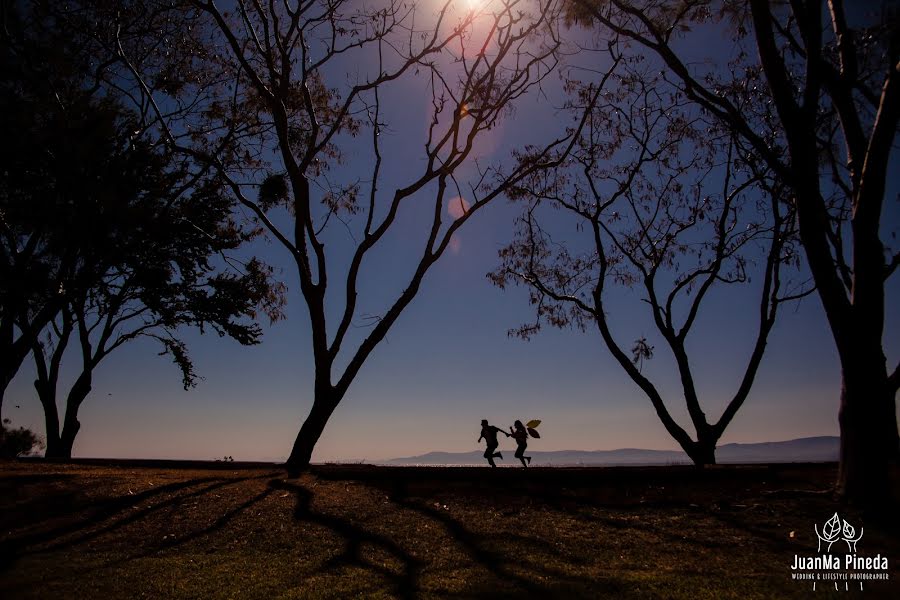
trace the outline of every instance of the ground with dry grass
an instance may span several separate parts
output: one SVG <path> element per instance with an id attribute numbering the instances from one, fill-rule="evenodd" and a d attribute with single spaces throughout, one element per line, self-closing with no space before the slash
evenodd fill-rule
<path id="1" fill-rule="evenodd" d="M 323 466 L 292 480 L 280 469 L 267 465 L 129 463 L 63 464 L 0 462 L 0 598 L 289 598 L 366 596 L 401 597 L 600 597 L 717 598 L 848 597 L 848 593 L 791 580 L 790 567 L 795 553 L 815 553 L 817 539 L 813 527 L 838 511 L 846 520 L 865 526 L 865 553 L 889 556 L 893 576 L 900 552 L 896 523 L 878 522 L 836 504 L 827 491 L 835 476 L 835 465 L 728 466 L 699 471 L 689 467 L 549 469 L 413 468 Z M 866 584 L 865 597 L 900 597 L 896 579 Z"/>

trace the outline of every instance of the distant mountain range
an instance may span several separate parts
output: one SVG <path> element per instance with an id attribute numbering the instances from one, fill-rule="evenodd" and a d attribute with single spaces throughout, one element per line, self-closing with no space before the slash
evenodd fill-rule
<path id="1" fill-rule="evenodd" d="M 840 438 L 832 436 L 820 436 L 785 441 L 741 444 L 733 443 L 719 446 L 716 451 L 717 463 L 746 463 L 829 462 L 838 460 Z M 653 450 L 625 448 L 624 449 L 591 451 L 573 450 L 551 451 L 528 450 L 533 466 L 636 466 L 690 464 L 690 459 L 683 451 Z M 380 464 L 395 465 L 475 465 L 486 464 L 482 450 L 462 453 L 434 452 L 412 457 L 390 459 Z M 501 449 L 505 460 L 497 464 L 519 464 L 513 455 L 514 449 Z"/>

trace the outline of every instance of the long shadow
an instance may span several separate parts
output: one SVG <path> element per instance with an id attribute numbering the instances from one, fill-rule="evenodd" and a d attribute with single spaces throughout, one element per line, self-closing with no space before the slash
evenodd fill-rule
<path id="1" fill-rule="evenodd" d="M 156 487 L 133 495 L 123 496 L 106 501 L 82 518 L 76 518 L 79 512 L 75 509 L 69 514 L 74 520 L 59 527 L 11 538 L 0 542 L 0 571 L 9 569 L 19 557 L 30 554 L 44 553 L 67 548 L 86 542 L 147 517 L 156 512 L 181 503 L 190 498 L 201 496 L 223 487 L 252 479 L 269 478 L 271 474 L 260 475 L 262 476 L 224 479 L 212 477 L 192 479 Z M 160 495 L 174 493 L 173 497 L 146 507 L 99 527 L 93 527 L 117 516 L 142 503 Z M 188 494 L 176 494 L 181 491 L 196 486 L 205 486 Z M 66 538 L 34 550 L 30 548 L 62 537 Z M 71 534 L 77 534 L 71 537 L 65 537 Z"/>
<path id="2" fill-rule="evenodd" d="M 227 511 L 209 525 L 193 531 L 181 537 L 172 537 L 153 547 L 147 548 L 142 551 L 104 564 L 87 571 L 106 569 L 151 556 L 160 552 L 181 546 L 189 542 L 221 530 L 237 516 L 251 507 L 260 502 L 273 493 L 274 488 L 268 487 L 261 492 Z M 199 492 L 181 498 L 186 498 L 203 494 L 210 489 L 206 489 Z M 253 479 L 259 479 L 263 477 L 253 477 L 240 480 Z"/>
<path id="3" fill-rule="evenodd" d="M 345 542 L 345 547 L 342 553 L 330 559 L 323 565 L 323 569 L 331 569 L 343 566 L 356 566 L 379 573 L 390 581 L 397 596 L 404 598 L 415 598 L 417 593 L 418 576 L 423 564 L 392 539 L 367 530 L 339 517 L 315 511 L 311 508 L 312 492 L 300 485 L 277 479 L 269 481 L 270 488 L 291 492 L 297 497 L 293 515 L 295 520 L 324 526 L 341 536 Z M 400 560 L 404 566 L 399 574 L 386 567 L 366 561 L 363 555 L 362 548 L 366 542 L 386 551 Z"/>
<path id="4" fill-rule="evenodd" d="M 711 499 L 700 494 L 699 503 L 675 499 L 655 499 L 642 502 L 638 505 L 621 505 L 617 503 L 608 503 L 589 498 L 562 497 L 546 491 L 539 495 L 542 501 L 557 509 L 574 515 L 581 519 L 624 531 L 640 530 L 675 543 L 689 544 L 708 550 L 728 550 L 733 545 L 729 542 L 680 535 L 645 522 L 633 520 L 626 522 L 593 514 L 591 508 L 626 515 L 649 509 L 676 512 L 681 515 L 690 514 L 709 518 L 767 545 L 777 551 L 791 550 L 793 546 L 782 529 L 775 530 L 754 518 L 753 513 L 741 511 L 733 507 L 735 498 L 724 496 Z M 740 498 L 740 502 L 766 502 L 757 492 Z"/>
<path id="5" fill-rule="evenodd" d="M 516 595 L 534 597 L 560 596 L 570 598 L 596 598 L 598 593 L 611 594 L 623 591 L 621 583 L 614 581 L 602 581 L 556 571 L 528 557 L 536 551 L 557 558 L 569 564 L 584 565 L 589 562 L 584 557 L 563 552 L 555 545 L 540 539 L 520 534 L 506 534 L 505 539 L 521 548 L 524 560 L 519 562 L 535 575 L 533 579 L 517 574 L 512 568 L 516 558 L 491 549 L 491 538 L 468 529 L 448 512 L 415 500 L 413 494 L 418 484 L 412 471 L 395 470 L 383 473 L 374 471 L 348 474 L 350 479 L 368 484 L 383 490 L 393 502 L 440 524 L 474 561 L 488 570 L 499 580 L 517 589 Z M 499 475 L 482 470 L 469 469 L 459 472 L 449 472 L 447 477 L 438 469 L 434 471 L 435 478 L 447 479 L 448 487 L 463 496 L 483 496 L 486 491 L 495 492 L 490 496 L 497 501 L 509 501 L 514 507 L 511 512 L 517 512 L 532 503 L 555 506 L 566 512 L 561 506 L 566 503 L 582 504 L 584 500 L 577 491 L 552 483 L 568 482 L 554 472 L 544 470 L 534 480 L 526 470 L 508 470 Z M 461 597 L 493 597 L 510 593 L 501 589 L 492 589 L 474 595 L 471 590 L 461 593 Z M 339 471 L 320 474 L 323 479 L 338 480 L 346 478 Z M 562 584 L 552 587 L 536 583 L 542 577 Z M 454 591 L 446 590 L 443 595 L 453 597 Z"/>
<path id="6" fill-rule="evenodd" d="M 163 501 L 141 509 L 111 523 L 85 533 L 80 536 L 47 547 L 41 551 L 51 551 L 73 546 L 96 538 L 103 534 L 111 532 L 141 520 L 155 513 L 172 506 L 178 506 L 188 499 L 203 496 L 215 490 L 251 480 L 270 477 L 270 474 L 260 476 L 218 480 L 206 486 L 186 494 L 177 495 Z"/>
<path id="7" fill-rule="evenodd" d="M 37 483 L 54 483 L 68 479 L 72 479 L 75 475 L 64 473 L 25 473 L 21 474 L 3 475 L 0 479 L 0 491 L 8 489 L 15 489 L 22 485 Z"/>
<path id="8" fill-rule="evenodd" d="M 773 524 L 771 519 L 756 519 L 752 513 L 744 512 L 714 511 L 704 510 L 705 514 L 717 520 L 725 526 L 733 528 L 767 543 L 773 550 L 787 552 L 792 551 L 796 547 L 785 533 L 785 527 Z M 855 523 L 866 524 L 867 533 L 874 532 L 883 536 L 885 541 L 894 540 L 893 548 L 900 547 L 897 542 L 900 538 L 900 521 L 895 519 L 888 524 L 876 518 L 866 521 L 860 513 L 842 506 L 838 511 L 849 511 Z M 811 531 L 819 517 L 826 518 L 835 510 L 835 504 L 827 501 L 816 504 L 806 504 L 802 514 L 818 514 L 802 524 Z M 845 516 L 845 512 L 841 512 L 841 516 Z"/>
<path id="9" fill-rule="evenodd" d="M 561 573 L 538 564 L 534 561 L 528 561 L 527 566 L 539 578 L 543 576 L 553 581 L 564 582 L 566 589 L 554 589 L 540 584 L 514 572 L 511 568 L 512 559 L 498 552 L 492 551 L 488 546 L 489 536 L 476 534 L 467 528 L 447 512 L 415 501 L 408 498 L 393 498 L 396 503 L 442 524 L 445 529 L 463 548 L 466 553 L 476 562 L 484 567 L 500 580 L 510 584 L 518 590 L 515 595 L 519 596 L 524 593 L 528 597 L 596 598 L 601 589 L 605 594 L 621 591 L 619 586 L 614 582 L 603 582 L 590 578 Z M 585 560 L 562 553 L 552 545 L 537 539 L 520 535 L 507 536 L 507 538 L 526 544 L 541 547 L 549 554 L 568 562 L 585 563 Z M 503 592 L 496 590 L 487 590 L 481 595 L 495 597 Z M 472 597 L 471 593 L 465 592 L 462 597 Z M 449 596 L 454 594 L 448 590 Z"/>
<path id="10" fill-rule="evenodd" d="M 525 507 L 521 498 L 526 498 L 531 502 L 588 521 L 622 531 L 637 529 L 653 534 L 672 542 L 693 544 L 710 550 L 731 548 L 728 543 L 696 539 L 676 534 L 643 522 L 627 522 L 594 514 L 593 510 L 611 511 L 623 515 L 633 514 L 638 511 L 653 510 L 674 510 L 699 514 L 706 514 L 700 507 L 683 500 L 658 498 L 647 501 L 624 500 L 620 498 L 596 498 L 587 493 L 583 495 L 574 490 L 557 487 L 537 485 L 527 485 L 527 480 L 520 480 L 518 488 L 507 489 L 502 487 L 497 488 L 498 500 L 501 494 L 504 500 L 512 500 L 521 504 L 512 508 L 507 512 L 516 513 Z M 379 486 L 394 500 L 401 502 L 409 502 L 409 487 L 402 479 Z M 579 557 L 568 557 L 569 561 L 578 561 Z M 435 511 L 435 516 L 446 515 L 440 511 Z M 427 505 L 421 508 L 425 510 L 431 509 Z"/>
<path id="11" fill-rule="evenodd" d="M 151 547 L 146 547 L 140 551 L 108 562 L 87 568 L 81 571 L 82 575 L 114 568 L 132 561 L 148 557 L 169 549 L 177 547 L 222 529 L 238 515 L 266 498 L 275 490 L 271 488 L 265 488 L 262 492 L 232 508 L 209 525 L 193 531 L 186 535 L 177 538 L 173 537 L 161 543 Z M 262 476 L 225 480 L 174 499 L 180 502 L 193 497 L 201 496 L 213 490 L 222 488 L 230 484 L 253 479 L 259 479 L 271 477 L 271 473 Z M 33 552 L 35 554 L 59 548 L 59 545 L 52 548 L 46 548 Z M 114 527 L 105 528 L 104 532 L 119 527 L 121 523 L 117 522 Z M 56 579 L 53 575 L 44 578 L 45 581 L 52 581 Z M 167 501 L 165 505 L 173 505 L 172 501 Z M 146 517 L 151 510 L 144 513 L 142 517 Z M 154 509 L 163 507 L 157 504 Z M 92 531 L 90 537 L 96 537 Z M 79 540 L 84 542 L 84 537 Z"/>
<path id="12" fill-rule="evenodd" d="M 238 515 L 266 498 L 273 493 L 274 489 L 268 487 L 261 492 L 227 511 L 220 517 L 207 526 L 193 531 L 186 535 L 176 539 L 172 538 L 161 545 L 160 549 L 165 549 L 179 546 L 222 529 L 232 520 Z M 252 479 L 259 479 L 263 477 L 258 477 Z M 272 475 L 266 475 L 265 477 L 269 477 Z"/>
<path id="13" fill-rule="evenodd" d="M 5 541 L 4 545 L 13 542 L 18 546 L 29 546 L 37 544 L 81 530 L 93 524 L 111 517 L 135 505 L 159 495 L 171 492 L 175 492 L 188 487 L 214 481 L 220 481 L 222 478 L 198 478 L 190 480 L 176 482 L 146 490 L 136 494 L 117 497 L 94 503 L 93 506 L 82 503 L 71 503 L 66 505 L 64 510 L 57 511 L 51 517 L 73 517 L 72 521 L 55 528 L 36 533 L 20 535 Z M 85 517 L 75 520 L 86 508 L 88 513 Z"/>
<path id="14" fill-rule="evenodd" d="M 697 494 L 702 504 L 721 504 L 726 507 L 750 491 L 731 487 L 719 492 L 718 481 L 742 480 L 743 474 L 729 471 L 706 473 L 681 470 L 688 482 L 684 484 L 667 472 L 657 473 L 662 477 L 648 482 L 646 473 L 612 473 L 606 477 L 607 481 L 571 481 L 555 473 L 516 472 L 490 473 L 490 477 L 474 472 L 475 485 L 460 474 L 449 473 L 452 493 L 477 498 L 489 494 L 493 505 L 503 502 L 512 505 L 510 512 L 515 513 L 535 504 L 625 532 L 637 529 L 667 541 L 690 545 L 714 552 L 730 548 L 730 544 L 722 541 L 678 534 L 663 527 L 639 521 L 624 522 L 611 517 L 604 517 L 602 512 L 613 511 L 624 516 L 652 512 L 704 515 L 708 513 L 721 521 L 722 517 L 712 508 L 698 505 L 694 494 L 664 492 L 662 484 L 682 492 L 681 486 L 693 483 L 702 485 Z M 475 562 L 483 566 L 499 580 L 529 596 L 564 595 L 568 597 L 594 597 L 607 594 L 637 592 L 627 582 L 620 580 L 595 580 L 557 571 L 538 561 L 530 561 L 526 566 L 528 576 L 519 575 L 513 568 L 516 557 L 506 551 L 493 549 L 491 537 L 468 529 L 446 511 L 432 508 L 430 504 L 415 499 L 418 495 L 411 492 L 433 493 L 433 487 L 416 481 L 414 472 L 378 472 L 373 470 L 350 473 L 331 472 L 319 474 L 322 479 L 362 481 L 383 490 L 392 501 L 441 524 Z M 508 538 L 526 557 L 534 551 L 544 550 L 570 564 L 585 563 L 584 558 L 565 555 L 555 546 L 526 536 Z M 753 469 L 750 473 L 760 479 L 773 479 L 778 473 L 768 469 Z M 760 531 L 745 531 L 761 541 L 766 541 Z M 503 589 L 493 589 L 485 595 L 503 594 Z M 549 579 L 555 582 L 551 588 L 542 583 Z"/>
<path id="15" fill-rule="evenodd" d="M 33 473 L 12 475 L 0 477 L 0 530 L 7 531 L 16 528 L 20 529 L 33 523 L 67 513 L 77 500 L 77 494 L 73 491 L 55 489 L 55 485 L 72 479 L 74 475 L 61 473 L 43 474 Z M 16 510 L 27 504 L 28 511 Z M 39 490 L 38 494 L 33 493 L 35 489 Z"/>
<path id="16" fill-rule="evenodd" d="M 673 543 L 690 544 L 709 550 L 726 550 L 732 547 L 730 542 L 696 538 L 675 533 L 643 521 L 631 520 L 625 521 L 624 516 L 649 509 L 658 510 L 668 510 L 682 515 L 690 514 L 711 516 L 717 514 L 709 509 L 701 509 L 699 505 L 677 501 L 657 501 L 645 502 L 637 506 L 622 506 L 618 504 L 609 504 L 591 499 L 562 498 L 558 495 L 550 493 L 537 495 L 541 502 L 557 511 L 571 515 L 581 520 L 624 532 L 638 530 L 658 537 Z M 614 516 L 596 515 L 595 510 L 607 512 Z"/>

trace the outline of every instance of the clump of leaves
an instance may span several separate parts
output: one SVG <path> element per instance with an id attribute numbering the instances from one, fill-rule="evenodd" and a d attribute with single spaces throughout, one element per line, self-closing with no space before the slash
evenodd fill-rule
<path id="1" fill-rule="evenodd" d="M 264 210 L 267 210 L 278 204 L 285 202 L 288 195 L 288 191 L 287 182 L 284 174 L 279 174 L 271 174 L 261 183 L 259 191 L 259 201 Z"/>
<path id="2" fill-rule="evenodd" d="M 631 349 L 632 355 L 632 362 L 639 367 L 641 371 L 644 360 L 650 360 L 653 356 L 654 346 L 650 345 L 645 337 L 637 339 Z"/>
<path id="3" fill-rule="evenodd" d="M 43 439 L 37 434 L 29 429 L 23 427 L 13 428 L 9 419 L 4 419 L 0 425 L 0 458 L 14 458 L 20 456 L 28 455 L 43 449 L 45 446 Z"/>

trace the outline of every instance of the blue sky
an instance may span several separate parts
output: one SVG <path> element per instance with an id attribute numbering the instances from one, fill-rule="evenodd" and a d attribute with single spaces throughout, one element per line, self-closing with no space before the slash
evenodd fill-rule
<path id="1" fill-rule="evenodd" d="M 438 450 L 463 451 L 475 449 L 482 417 L 505 428 L 516 419 L 542 418 L 542 438 L 531 443 L 537 449 L 676 448 L 644 396 L 607 352 L 597 333 L 548 330 L 529 342 L 507 337 L 508 330 L 534 318 L 523 289 L 497 290 L 484 276 L 498 265 L 497 251 L 511 239 L 518 208 L 501 199 L 473 219 L 459 234 L 458 243 L 430 272 L 420 293 L 364 367 L 327 427 L 313 460 L 377 460 Z M 284 459 L 311 404 L 312 373 L 309 328 L 293 265 L 278 244 L 261 242 L 251 250 L 277 266 L 289 290 L 287 319 L 266 328 L 261 345 L 245 348 L 227 339 L 188 331 L 185 336 L 203 381 L 192 391 L 181 390 L 178 370 L 149 342 L 130 343 L 105 360 L 95 373 L 93 392 L 79 411 L 82 427 L 75 444 L 75 456 L 190 458 L 209 459 L 229 455 L 240 461 Z M 817 295 L 783 307 L 751 395 L 720 443 L 781 440 L 814 435 L 837 435 L 839 381 L 836 353 Z M 702 403 L 714 419 L 736 389 L 752 344 L 755 326 L 755 296 L 747 286 L 713 291 L 688 347 L 696 363 Z M 394 127 L 386 136 L 386 180 L 399 186 L 420 158 L 420 141 L 427 125 L 425 81 L 407 77 L 382 98 Z M 375 254 L 361 283 L 362 313 L 374 314 L 399 291 L 406 258 L 424 237 L 418 217 L 428 207 L 411 209 L 383 250 Z M 510 147 L 551 135 L 565 125 L 564 117 L 550 101 L 531 98 L 524 102 L 481 148 L 483 158 L 501 158 Z M 31 384 L 34 372 L 27 362 L 7 393 L 3 412 L 17 424 L 43 430 L 41 410 Z M 611 305 L 623 346 L 640 335 L 654 336 L 638 291 L 618 290 Z M 675 371 L 657 343 L 657 357 L 644 368 L 659 385 L 672 413 L 691 433 Z M 899 277 L 890 284 L 885 342 L 890 368 L 900 353 Z M 900 222 L 900 160 L 895 152 L 885 211 L 885 231 L 896 231 Z M 346 174 L 364 173 L 370 160 L 367 139 L 348 144 Z M 336 250 L 335 269 L 349 256 L 347 232 L 335 227 L 326 241 L 329 251 Z M 333 297 L 329 304 L 333 313 L 340 308 Z"/>

